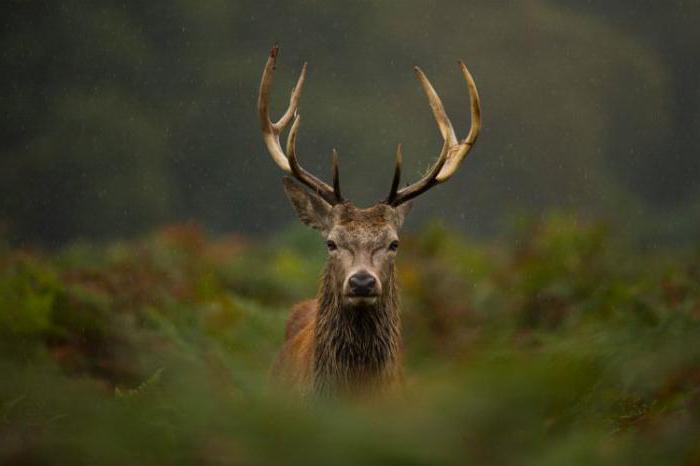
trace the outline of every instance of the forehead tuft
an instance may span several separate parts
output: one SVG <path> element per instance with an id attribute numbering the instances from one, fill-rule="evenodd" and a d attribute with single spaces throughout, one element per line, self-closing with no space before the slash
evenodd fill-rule
<path id="1" fill-rule="evenodd" d="M 359 228 L 379 228 L 387 226 L 395 226 L 397 221 L 396 214 L 393 208 L 385 204 L 378 204 L 369 208 L 362 209 L 356 207 L 349 203 L 345 203 L 337 207 L 337 211 L 335 214 L 335 223 L 340 226 L 350 229 Z"/>

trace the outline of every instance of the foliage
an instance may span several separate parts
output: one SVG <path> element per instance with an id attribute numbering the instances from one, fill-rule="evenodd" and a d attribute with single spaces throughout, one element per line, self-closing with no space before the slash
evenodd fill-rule
<path id="1" fill-rule="evenodd" d="M 481 245 L 436 224 L 404 240 L 400 260 L 407 369 L 406 393 L 395 398 L 359 402 L 323 401 L 301 403 L 267 382 L 268 369 L 280 344 L 288 305 L 314 292 L 323 257 L 317 236 L 293 230 L 261 243 L 238 237 L 208 238 L 194 225 L 168 227 L 140 240 L 104 245 L 77 244 L 50 255 L 0 247 L 0 436 L 0 464 L 491 464 L 495 465 L 696 464 L 700 461 L 700 309 L 700 254 L 630 251 L 602 226 L 557 213 L 543 221 L 524 224 L 509 243 Z"/>

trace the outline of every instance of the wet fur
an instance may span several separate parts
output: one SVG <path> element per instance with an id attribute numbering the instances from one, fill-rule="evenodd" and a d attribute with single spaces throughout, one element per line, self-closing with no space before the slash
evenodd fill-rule
<path id="1" fill-rule="evenodd" d="M 297 304 L 293 309 L 286 327 L 286 340 L 273 369 L 275 376 L 300 393 L 321 396 L 373 394 L 393 389 L 402 382 L 400 323 L 397 288 L 393 261 L 386 266 L 380 278 L 384 291 L 374 304 L 345 305 L 342 298 L 343 272 L 338 262 L 328 259 L 317 298 Z M 335 223 L 353 231 L 353 238 L 362 239 L 362 234 L 376 235 L 379 228 L 385 227 L 389 221 L 393 221 L 391 208 L 381 205 L 368 209 L 359 209 L 347 204 L 334 209 Z"/>

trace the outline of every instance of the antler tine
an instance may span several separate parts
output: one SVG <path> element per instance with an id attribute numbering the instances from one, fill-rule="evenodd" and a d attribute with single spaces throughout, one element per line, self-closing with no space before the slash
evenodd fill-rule
<path id="1" fill-rule="evenodd" d="M 443 146 L 438 160 L 427 174 L 417 182 L 394 193 L 397 174 L 392 185 L 392 191 L 387 202 L 393 206 L 397 206 L 423 193 L 432 187 L 445 181 L 453 175 L 477 139 L 481 126 L 480 100 L 474 80 L 464 63 L 459 61 L 459 65 L 466 81 L 470 97 L 471 119 L 471 127 L 466 138 L 460 141 L 457 140 L 452 124 L 445 111 L 441 100 L 426 76 L 419 67 L 415 67 L 417 77 L 428 98 L 430 106 L 444 140 Z M 399 170 L 397 161 L 397 172 Z"/>
<path id="2" fill-rule="evenodd" d="M 398 143 L 396 153 L 395 169 L 391 187 L 389 195 L 386 201 L 386 203 L 391 205 L 394 201 L 396 197 L 399 184 L 400 184 L 401 174 L 401 169 L 403 157 L 402 152 L 402 145 Z"/>
<path id="3" fill-rule="evenodd" d="M 289 133 L 287 143 L 287 147 L 288 161 L 292 175 L 299 181 L 310 188 L 319 195 L 327 202 L 332 205 L 342 202 L 341 196 L 337 196 L 335 190 L 319 179 L 301 167 L 296 156 L 296 141 L 297 133 L 301 120 L 300 114 L 296 114 Z"/>
<path id="4" fill-rule="evenodd" d="M 288 135 L 286 147 L 287 157 L 296 159 L 296 141 L 298 129 L 300 125 L 301 121 L 301 117 L 298 113 L 294 115 L 294 119 L 293 123 Z"/>
<path id="5" fill-rule="evenodd" d="M 306 74 L 307 64 L 305 63 L 295 86 L 291 94 L 288 108 L 279 120 L 273 124 L 269 115 L 269 95 L 277 58 L 280 48 L 276 45 L 272 48 L 262 75 L 257 105 L 264 141 L 270 154 L 275 162 L 284 172 L 292 175 L 298 180 L 316 192 L 325 200 L 332 205 L 342 202 L 340 195 L 336 196 L 336 191 L 327 184 L 308 172 L 299 165 L 296 157 L 295 142 L 300 120 L 297 110 Z M 280 134 L 293 118 L 294 120 L 288 136 L 287 145 L 288 156 L 282 149 L 279 139 Z"/>
<path id="6" fill-rule="evenodd" d="M 470 104 L 471 126 L 467 137 L 463 140 L 456 147 L 451 149 L 452 153 L 448 155 L 448 159 L 443 169 L 438 175 L 437 179 L 439 183 L 447 180 L 456 172 L 465 157 L 477 140 L 481 127 L 481 117 L 480 100 L 477 88 L 473 78 L 463 61 L 459 60 L 458 64 L 466 81 L 470 97 Z"/>
<path id="7" fill-rule="evenodd" d="M 398 191 L 394 197 L 393 202 L 387 202 L 393 206 L 397 206 L 410 200 L 425 192 L 437 184 L 438 184 L 437 177 L 447 160 L 448 150 L 447 140 L 443 145 L 440 155 L 437 161 L 425 175 L 418 181 Z"/>
<path id="8" fill-rule="evenodd" d="M 339 202 L 343 202 L 343 200 L 340 189 L 339 167 L 338 162 L 338 156 L 337 152 L 335 148 L 333 148 L 332 153 L 332 167 L 333 189 L 336 198 Z"/>
<path id="9" fill-rule="evenodd" d="M 302 70 L 295 86 L 290 95 L 290 100 L 288 108 L 282 116 L 273 126 L 276 131 L 281 132 L 287 125 L 292 118 L 296 115 L 301 94 L 306 75 L 308 63 L 305 62 L 302 67 Z"/>
<path id="10" fill-rule="evenodd" d="M 451 146 L 457 143 L 457 139 L 451 122 L 444 109 L 443 103 L 425 74 L 418 66 L 414 66 L 414 70 L 419 81 L 428 99 L 432 111 L 444 140 L 448 141 Z"/>
<path id="11" fill-rule="evenodd" d="M 272 122 L 269 115 L 269 96 L 279 48 L 276 44 L 271 50 L 262 75 L 257 105 L 261 127 L 263 134 L 264 141 L 274 161 L 281 169 L 287 173 L 292 173 L 286 156 L 282 150 L 279 140 L 279 134 L 283 128 L 288 122 L 291 115 L 293 115 L 294 111 L 300 95 L 305 77 L 305 66 L 302 70 L 301 74 L 290 99 L 290 106 L 280 120 L 276 123 Z"/>

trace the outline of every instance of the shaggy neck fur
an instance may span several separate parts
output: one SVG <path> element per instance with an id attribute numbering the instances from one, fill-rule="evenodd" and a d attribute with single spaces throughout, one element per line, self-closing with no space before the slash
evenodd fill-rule
<path id="1" fill-rule="evenodd" d="M 336 279 L 341 275 L 334 270 L 333 264 L 329 263 L 324 274 L 319 299 L 319 310 L 315 336 L 313 386 L 316 393 L 322 395 L 330 395 L 336 393 L 355 393 L 374 391 L 380 389 L 394 378 L 399 369 L 400 325 L 398 310 L 397 289 L 392 265 L 386 276 L 382 278 L 384 292 L 375 304 L 351 306 L 342 304 L 342 280 Z"/>

